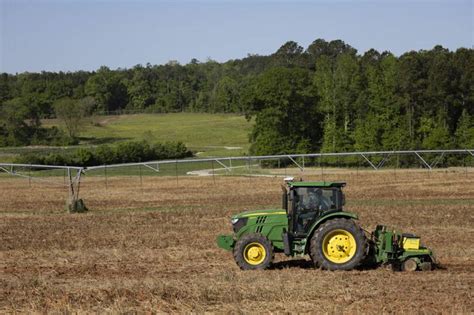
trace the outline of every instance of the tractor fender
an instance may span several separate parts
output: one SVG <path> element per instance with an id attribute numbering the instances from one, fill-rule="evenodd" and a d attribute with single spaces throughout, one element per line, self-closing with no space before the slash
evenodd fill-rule
<path id="1" fill-rule="evenodd" d="M 309 247 L 310 241 L 309 241 L 311 238 L 315 230 L 322 224 L 329 220 L 337 218 L 356 219 L 357 221 L 358 217 L 357 214 L 351 212 L 339 211 L 337 212 L 333 212 L 323 216 L 318 219 L 311 227 L 309 231 L 307 241 L 306 240 L 305 252 L 307 252 Z"/>

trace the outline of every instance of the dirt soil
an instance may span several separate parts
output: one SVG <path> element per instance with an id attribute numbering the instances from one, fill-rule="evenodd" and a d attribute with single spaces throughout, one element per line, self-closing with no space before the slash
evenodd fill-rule
<path id="1" fill-rule="evenodd" d="M 90 210 L 84 214 L 69 214 L 63 210 L 67 193 L 62 178 L 51 178 L 58 186 L 22 179 L 0 176 L 0 312 L 42 313 L 47 312 L 178 312 L 258 313 L 279 312 L 336 313 L 423 313 L 474 313 L 474 251 L 474 176 L 472 172 L 447 170 L 435 171 L 396 171 L 337 172 L 325 175 L 326 180 L 344 180 L 348 182 L 346 189 L 347 209 L 360 214 L 360 224 L 369 231 L 379 224 L 386 224 L 422 236 L 422 242 L 435 251 L 444 269 L 427 272 L 403 273 L 384 268 L 343 272 L 333 272 L 313 269 L 308 257 L 291 260 L 278 255 L 272 269 L 264 271 L 241 271 L 236 265 L 231 254 L 216 247 L 216 235 L 232 232 L 228 216 L 241 210 L 277 207 L 280 202 L 281 178 L 257 177 L 184 177 L 178 178 L 146 177 L 140 182 L 139 177 L 109 177 L 106 188 L 104 178 L 86 176 L 80 192 Z M 320 179 L 319 175 L 306 175 L 305 179 Z"/>

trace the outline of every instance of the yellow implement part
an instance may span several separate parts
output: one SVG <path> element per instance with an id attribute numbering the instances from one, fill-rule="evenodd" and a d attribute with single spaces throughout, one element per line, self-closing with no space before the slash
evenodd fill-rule
<path id="1" fill-rule="evenodd" d="M 403 237 L 403 249 L 408 250 L 418 250 L 420 246 L 420 240 L 419 238 L 407 237 Z"/>
<path id="2" fill-rule="evenodd" d="M 357 247 L 356 241 L 353 235 L 348 231 L 341 229 L 331 231 L 324 237 L 322 247 L 324 256 L 330 261 L 334 263 L 341 264 L 345 263 L 351 260 L 355 255 Z"/>

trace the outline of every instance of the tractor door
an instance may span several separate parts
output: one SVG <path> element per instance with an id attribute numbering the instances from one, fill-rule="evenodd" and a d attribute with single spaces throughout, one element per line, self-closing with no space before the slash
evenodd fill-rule
<path id="1" fill-rule="evenodd" d="M 288 256 L 292 254 L 292 245 L 294 237 L 294 228 L 295 222 L 294 218 L 295 192 L 293 188 L 290 188 L 288 192 L 284 189 L 282 201 L 283 206 L 286 210 L 288 222 L 288 230 L 284 230 L 282 234 L 282 238 L 284 247 L 284 253 Z"/>
<path id="2" fill-rule="evenodd" d="M 297 237 L 305 237 L 306 235 L 307 226 L 311 224 L 316 219 L 317 215 L 317 209 L 310 209 L 308 203 L 309 205 L 309 191 L 315 189 L 308 187 L 298 187 L 295 191 L 294 205 L 293 210 L 293 234 Z"/>
<path id="3" fill-rule="evenodd" d="M 288 194 L 287 203 L 287 210 L 288 228 L 288 232 L 293 235 L 295 230 L 294 228 L 295 222 L 295 210 L 294 212 L 295 206 L 295 191 L 294 189 L 290 189 Z"/>
<path id="4" fill-rule="evenodd" d="M 300 238 L 306 235 L 304 228 L 301 223 L 302 219 L 305 215 L 302 210 L 304 210 L 302 205 L 307 201 L 307 188 L 303 187 L 298 187 L 290 190 L 288 206 L 288 228 L 289 232 L 293 237 Z"/>
<path id="5" fill-rule="evenodd" d="M 314 187 L 299 187 L 295 189 L 292 207 L 292 224 L 293 234 L 297 237 L 306 237 L 310 228 L 316 220 L 324 214 L 330 211 L 335 211 L 337 208 L 336 196 L 338 195 L 338 188 Z"/>

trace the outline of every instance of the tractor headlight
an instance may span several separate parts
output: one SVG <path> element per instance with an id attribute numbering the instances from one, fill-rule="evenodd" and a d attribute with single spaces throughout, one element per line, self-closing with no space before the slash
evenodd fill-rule
<path id="1" fill-rule="evenodd" d="M 243 227 L 247 224 L 248 218 L 232 218 L 231 221 L 233 226 L 233 230 L 235 234 L 236 233 Z"/>

